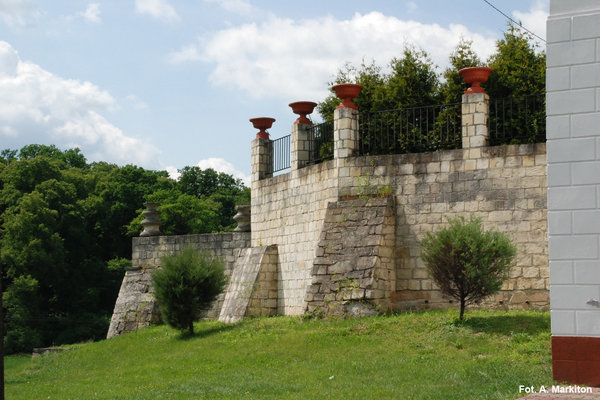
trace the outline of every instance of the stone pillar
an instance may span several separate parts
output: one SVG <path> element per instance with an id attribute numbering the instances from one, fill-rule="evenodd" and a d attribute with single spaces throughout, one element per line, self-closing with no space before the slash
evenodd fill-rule
<path id="1" fill-rule="evenodd" d="M 462 95 L 462 148 L 465 149 L 488 146 L 488 129 L 489 105 L 489 96 L 485 93 L 473 93 Z"/>
<path id="2" fill-rule="evenodd" d="M 313 124 L 299 123 L 292 124 L 291 139 L 291 169 L 296 170 L 304 167 L 309 160 L 310 144 L 310 129 Z"/>
<path id="3" fill-rule="evenodd" d="M 346 107 L 342 108 L 338 108 L 334 110 L 334 159 L 345 158 L 358 155 L 359 147 L 359 113 L 357 109 Z"/>
<path id="4" fill-rule="evenodd" d="M 272 144 L 271 139 L 257 138 L 252 141 L 251 148 L 251 164 L 252 182 L 262 180 L 273 176 L 273 163 Z"/>

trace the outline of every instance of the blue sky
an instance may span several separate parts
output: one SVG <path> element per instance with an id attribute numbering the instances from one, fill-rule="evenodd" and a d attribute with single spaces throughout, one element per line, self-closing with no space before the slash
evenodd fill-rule
<path id="1" fill-rule="evenodd" d="M 89 161 L 105 160 L 122 165 L 131 163 L 147 168 L 174 171 L 187 165 L 210 167 L 247 179 L 250 173 L 250 142 L 256 133 L 247 119 L 259 116 L 273 117 L 277 120 L 270 131 L 272 138 L 287 135 L 295 118 L 287 103 L 302 100 L 320 101 L 328 95 L 327 83 L 345 62 L 359 63 L 363 58 L 384 65 L 408 44 L 424 48 L 440 68 L 444 68 L 449 55 L 461 36 L 472 41 L 481 58 L 486 59 L 506 28 L 506 19 L 482 0 L 369 0 L 306 0 L 302 1 L 274 0 L 97 0 L 85 1 L 41 0 L 0 0 L 0 148 L 17 149 L 29 143 L 54 144 L 61 148 L 80 147 Z M 541 37 L 545 37 L 545 24 L 548 8 L 547 0 L 489 0 L 495 5 Z"/>

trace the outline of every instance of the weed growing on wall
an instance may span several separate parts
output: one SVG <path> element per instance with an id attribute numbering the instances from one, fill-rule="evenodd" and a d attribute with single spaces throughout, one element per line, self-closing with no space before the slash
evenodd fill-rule
<path id="1" fill-rule="evenodd" d="M 421 256 L 427 267 L 430 274 L 443 293 L 460 301 L 460 319 L 462 321 L 466 305 L 479 302 L 486 297 L 498 291 L 506 278 L 516 253 L 516 248 L 511 242 L 507 235 L 494 230 L 484 232 L 481 223 L 481 219 L 472 217 L 468 221 L 463 217 L 449 219 L 449 226 L 440 230 L 434 234 L 428 233 L 421 243 L 422 249 Z"/>

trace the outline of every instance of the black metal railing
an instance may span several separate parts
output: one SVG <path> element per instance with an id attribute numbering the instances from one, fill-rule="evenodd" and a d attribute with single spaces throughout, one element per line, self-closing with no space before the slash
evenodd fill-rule
<path id="1" fill-rule="evenodd" d="M 489 145 L 513 144 L 545 142 L 546 134 L 545 94 L 533 94 L 520 97 L 512 97 L 501 99 L 490 99 L 488 125 Z"/>
<path id="2" fill-rule="evenodd" d="M 313 125 L 309 129 L 309 158 L 308 163 L 313 164 L 325 161 L 333 158 L 334 152 L 333 127 L 333 121 L 327 121 L 322 123 Z"/>
<path id="3" fill-rule="evenodd" d="M 285 169 L 290 168 L 291 163 L 290 158 L 291 150 L 290 146 L 291 142 L 291 134 L 283 137 L 276 139 L 271 142 L 272 146 L 273 162 L 273 172 L 277 172 Z"/>
<path id="4" fill-rule="evenodd" d="M 417 107 L 366 113 L 360 114 L 359 125 L 359 150 L 361 155 L 396 154 L 434 151 L 439 150 L 460 148 L 462 143 L 461 134 L 461 103 L 453 104 Z"/>

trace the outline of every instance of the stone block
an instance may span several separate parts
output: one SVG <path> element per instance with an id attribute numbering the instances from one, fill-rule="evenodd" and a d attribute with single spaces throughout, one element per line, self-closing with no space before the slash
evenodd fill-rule
<path id="1" fill-rule="evenodd" d="M 571 18 L 561 18 L 559 19 L 548 19 L 547 24 L 547 43 L 563 42 L 571 39 Z"/>
<path id="2" fill-rule="evenodd" d="M 577 209 L 591 209 L 596 208 L 596 191 L 594 186 L 571 186 L 567 187 L 550 187 L 548 190 L 548 211 Z"/>
<path id="3" fill-rule="evenodd" d="M 594 259 L 598 257 L 598 240 L 596 235 L 579 235 L 577 236 L 550 236 L 549 241 L 549 255 L 551 260 L 588 259 Z"/>
<path id="4" fill-rule="evenodd" d="M 572 114 L 590 112 L 595 111 L 595 89 L 578 89 L 580 90 L 575 90 L 556 92 L 551 92 L 547 94 L 547 115 L 551 116 L 563 114 Z"/>
<path id="5" fill-rule="evenodd" d="M 600 210 L 583 210 L 581 211 L 573 211 L 572 215 L 573 217 L 573 234 L 600 234 Z"/>
<path id="6" fill-rule="evenodd" d="M 567 66 L 577 64 L 581 64 L 590 63 L 595 61 L 595 40 L 591 39 L 589 40 L 583 40 L 559 43 L 549 43 L 547 46 L 547 67 Z"/>
<path id="7" fill-rule="evenodd" d="M 550 91 L 566 90 L 571 88 L 570 81 L 570 67 L 557 67 L 553 68 L 547 68 L 547 90 Z"/>

